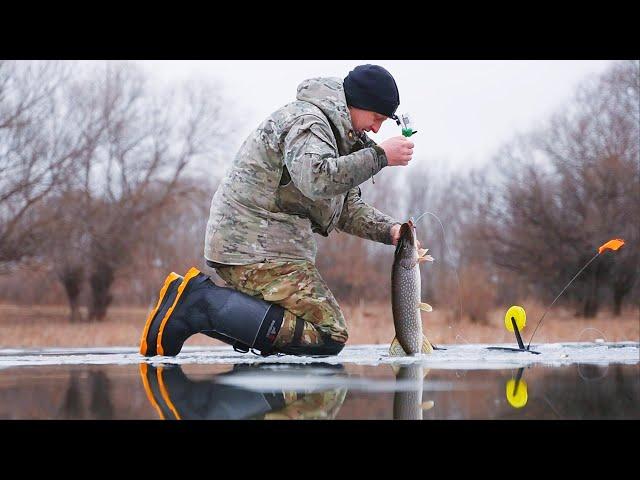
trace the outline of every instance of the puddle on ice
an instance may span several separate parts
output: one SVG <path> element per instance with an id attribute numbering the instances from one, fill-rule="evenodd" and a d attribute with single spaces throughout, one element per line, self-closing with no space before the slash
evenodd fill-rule
<path id="1" fill-rule="evenodd" d="M 286 356 L 263 357 L 235 352 L 230 346 L 200 347 L 187 347 L 176 357 L 142 357 L 134 347 L 56 349 L 0 349 L 0 369 L 15 366 L 113 364 L 137 364 L 143 362 L 154 364 L 259 364 L 265 363 L 310 364 L 314 363 L 376 365 L 386 364 L 397 365 L 422 364 L 430 368 L 479 369 L 506 368 L 536 364 L 554 366 L 582 363 L 608 364 L 613 363 L 640 363 L 640 350 L 638 342 L 609 343 L 605 342 L 578 342 L 572 343 L 531 345 L 531 349 L 541 353 L 537 356 L 529 352 L 519 352 L 488 349 L 495 346 L 514 347 L 510 344 L 499 344 L 495 345 L 473 344 L 442 345 L 443 349 L 428 355 L 417 355 L 409 357 L 396 357 L 388 355 L 388 345 L 360 345 L 348 346 L 337 356 L 321 358 Z"/>
<path id="2" fill-rule="evenodd" d="M 230 347 L 187 348 L 177 357 L 154 357 L 146 360 L 130 347 L 91 349 L 0 350 L 0 419 L 461 419 L 640 419 L 639 346 L 637 342 L 609 343 L 584 342 L 535 345 L 540 354 L 487 350 L 488 345 L 442 345 L 448 349 L 414 357 L 389 357 L 386 345 L 358 345 L 346 347 L 339 356 L 322 358 L 294 357 L 262 357 L 234 352 Z"/>

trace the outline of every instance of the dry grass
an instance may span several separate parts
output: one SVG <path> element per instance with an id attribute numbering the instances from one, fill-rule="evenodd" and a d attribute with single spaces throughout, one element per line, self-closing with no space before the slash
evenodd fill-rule
<path id="1" fill-rule="evenodd" d="M 67 306 L 24 306 L 0 304 L 0 348 L 65 347 L 120 346 L 137 346 L 148 314 L 148 309 L 135 307 L 114 307 L 109 309 L 107 317 L 103 322 L 86 322 L 70 323 L 68 318 L 69 312 Z M 202 335 L 198 335 L 189 340 L 190 345 L 208 345 L 215 341 Z M 86 319 L 86 310 L 82 310 L 82 314 Z"/>
<path id="2" fill-rule="evenodd" d="M 106 321 L 97 323 L 69 323 L 67 306 L 21 306 L 0 304 L 0 348 L 120 346 L 137 346 L 148 312 L 146 308 L 110 308 Z M 640 341 L 640 313 L 637 309 L 624 311 L 621 317 L 615 318 L 607 311 L 603 311 L 594 319 L 587 320 L 574 317 L 571 312 L 554 308 L 546 316 L 543 324 L 536 334 L 534 343 L 569 341 L 586 341 L 602 338 L 608 341 Z M 515 343 L 513 334 L 506 332 L 503 326 L 504 309 L 496 309 L 490 313 L 488 324 L 475 324 L 465 320 L 454 320 L 449 311 L 443 310 L 423 314 L 425 332 L 432 342 L 439 344 L 462 343 Z M 344 305 L 343 309 L 349 328 L 350 335 L 349 344 L 390 343 L 395 333 L 389 304 L 370 305 L 362 303 L 357 305 Z M 527 342 L 545 307 L 532 302 L 522 302 L 527 312 L 528 321 L 523 336 Z M 194 335 L 185 345 L 214 345 L 220 343 L 203 335 Z"/>
<path id="3" fill-rule="evenodd" d="M 612 316 L 610 312 L 603 311 L 594 319 L 576 318 L 570 311 L 553 308 L 547 315 L 535 335 L 534 343 L 540 343 L 566 341 L 590 341 L 600 337 L 608 341 L 638 341 L 640 337 L 640 312 L 637 308 L 627 310 L 618 318 Z M 515 336 L 504 328 L 505 309 L 495 309 L 489 312 L 487 324 L 472 323 L 467 318 L 460 320 L 454 319 L 450 310 L 437 310 L 422 314 L 424 331 L 431 341 L 437 344 L 466 343 L 515 343 Z M 362 305 L 343 307 L 350 329 L 350 343 L 389 343 L 395 335 L 390 305 Z M 528 341 L 546 307 L 532 301 L 522 302 L 527 314 L 527 325 L 523 333 L 523 340 Z"/>

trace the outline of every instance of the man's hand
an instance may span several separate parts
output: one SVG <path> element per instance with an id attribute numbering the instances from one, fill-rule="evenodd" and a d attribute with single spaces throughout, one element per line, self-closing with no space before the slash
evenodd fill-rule
<path id="1" fill-rule="evenodd" d="M 397 243 L 400 237 L 400 234 L 401 224 L 393 224 L 390 230 L 391 232 L 392 243 L 394 246 L 398 244 Z M 419 240 L 415 240 L 417 241 L 417 247 L 421 249 L 421 244 Z"/>
<path id="2" fill-rule="evenodd" d="M 412 158 L 414 143 L 403 136 L 397 136 L 388 139 L 380 143 L 379 146 L 384 149 L 387 158 L 388 166 L 406 166 Z"/>
<path id="3" fill-rule="evenodd" d="M 401 225 L 399 224 L 393 224 L 390 230 L 391 233 L 392 243 L 395 247 L 396 246 L 400 236 L 400 231 Z"/>

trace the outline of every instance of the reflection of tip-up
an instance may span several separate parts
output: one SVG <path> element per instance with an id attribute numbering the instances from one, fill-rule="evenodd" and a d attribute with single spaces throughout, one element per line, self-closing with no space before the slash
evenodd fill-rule
<path id="1" fill-rule="evenodd" d="M 508 380 L 506 384 L 506 399 L 511 406 L 515 408 L 521 408 L 525 406 L 528 400 L 528 395 L 527 384 L 522 378 L 524 368 L 520 368 L 515 379 Z"/>

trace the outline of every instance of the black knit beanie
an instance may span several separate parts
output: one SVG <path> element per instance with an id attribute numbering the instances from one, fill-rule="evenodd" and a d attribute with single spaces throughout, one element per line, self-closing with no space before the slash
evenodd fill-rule
<path id="1" fill-rule="evenodd" d="M 391 118 L 395 118 L 395 112 L 400 102 L 398 89 L 394 79 L 390 73 L 382 67 L 377 65 L 366 64 L 355 67 L 345 78 L 343 82 L 347 105 L 366 110 L 373 111 Z"/>

